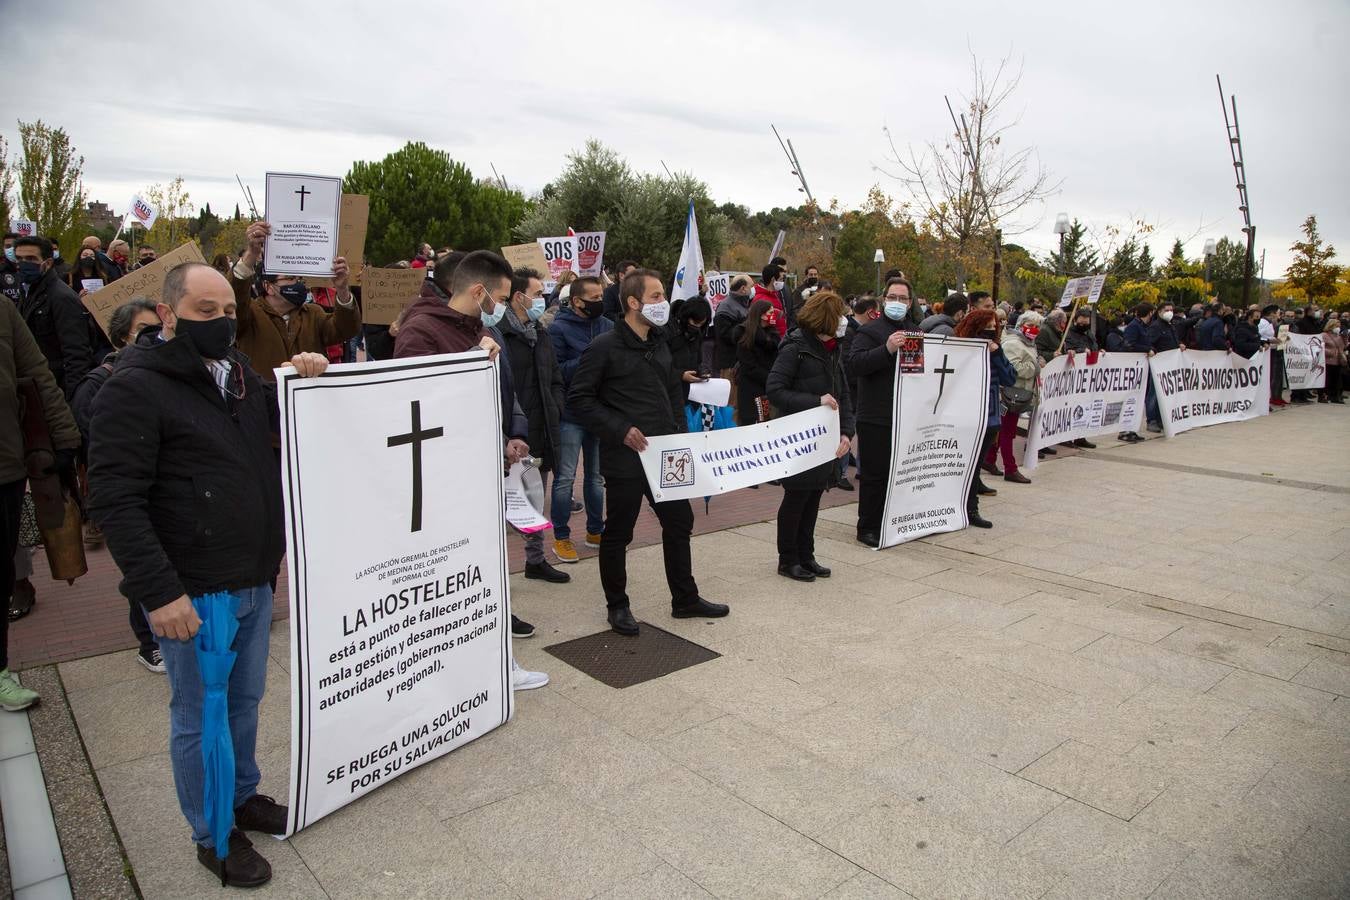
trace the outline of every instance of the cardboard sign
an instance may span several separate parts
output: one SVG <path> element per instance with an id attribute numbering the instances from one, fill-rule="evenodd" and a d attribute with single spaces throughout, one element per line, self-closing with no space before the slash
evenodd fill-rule
<path id="1" fill-rule="evenodd" d="M 921 375 L 925 374 L 924 355 L 924 336 L 920 333 L 906 333 L 898 350 L 899 366 L 900 375 Z"/>
<path id="2" fill-rule="evenodd" d="M 111 315 L 117 308 L 135 297 L 142 297 L 154 301 L 160 300 L 165 274 L 175 266 L 185 262 L 206 262 L 196 242 L 190 242 L 160 256 L 154 262 L 136 269 L 97 291 L 87 294 L 82 299 L 82 303 L 106 335 Z"/>
<path id="3" fill-rule="evenodd" d="M 263 257 L 264 271 L 271 275 L 331 276 L 332 262 L 338 254 L 338 237 L 341 201 L 341 178 L 334 177 L 270 172 L 265 175 L 265 214 L 272 230 L 264 246 Z"/>
<path id="4" fill-rule="evenodd" d="M 366 270 L 362 286 L 362 320 L 365 325 L 389 325 L 396 321 L 404 309 L 419 296 L 428 270 L 423 268 L 411 269 L 375 268 Z"/>
<path id="5" fill-rule="evenodd" d="M 601 274 L 603 267 L 604 248 L 606 232 L 580 232 L 575 235 L 577 245 L 578 259 L 577 271 L 579 275 L 597 277 Z"/>
<path id="6" fill-rule="evenodd" d="M 546 282 L 556 282 L 565 271 L 577 272 L 577 237 L 573 235 L 538 239 L 538 243 L 542 250 L 546 261 Z"/>
<path id="7" fill-rule="evenodd" d="M 513 270 L 521 268 L 531 268 L 547 278 L 548 272 L 548 263 L 541 245 L 537 241 L 526 244 L 507 246 L 501 248 L 501 253 Z"/>
<path id="8" fill-rule="evenodd" d="M 369 212 L 369 196 L 356 194 L 342 194 L 337 254 L 348 262 L 350 285 L 360 285 L 364 266 L 364 246 L 368 232 Z M 311 286 L 331 286 L 333 279 L 329 277 L 310 276 L 304 280 Z"/>
<path id="9" fill-rule="evenodd" d="M 26 219 L 15 218 L 10 220 L 10 231 L 16 234 L 20 237 L 29 237 L 37 235 L 37 226 L 35 221 Z"/>

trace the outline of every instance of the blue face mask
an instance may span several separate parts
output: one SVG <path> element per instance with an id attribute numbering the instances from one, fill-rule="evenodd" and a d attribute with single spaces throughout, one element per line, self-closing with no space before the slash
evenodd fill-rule
<path id="1" fill-rule="evenodd" d="M 531 306 L 527 310 L 527 315 L 530 321 L 538 321 L 544 314 L 547 308 L 547 303 L 545 298 L 542 297 L 532 298 Z"/>
<path id="2" fill-rule="evenodd" d="M 884 313 L 886 317 L 894 321 L 899 321 L 905 316 L 908 310 L 908 304 L 896 301 L 886 301 L 884 304 Z"/>
<path id="3" fill-rule="evenodd" d="M 13 246 L 4 249 L 5 258 L 12 263 L 17 262 L 16 252 Z"/>

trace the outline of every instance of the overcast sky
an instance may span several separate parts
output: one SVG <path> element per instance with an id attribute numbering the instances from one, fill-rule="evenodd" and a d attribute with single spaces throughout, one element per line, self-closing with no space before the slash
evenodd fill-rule
<path id="1" fill-rule="evenodd" d="M 879 0 L 782 0 L 774 4 L 710 0 L 545 4 L 500 0 L 472 3 L 401 2 L 72 3 L 0 1 L 0 42 L 11 78 L 0 104 L 0 131 L 16 146 L 18 118 L 64 126 L 84 157 L 87 194 L 123 213 L 131 193 L 182 174 L 195 204 L 232 212 L 240 173 L 262 203 L 262 174 L 270 170 L 342 175 L 354 159 L 378 159 L 412 139 L 446 150 L 481 177 L 495 165 L 514 187 L 534 192 L 558 172 L 567 152 L 594 136 L 619 151 L 639 171 L 689 170 L 707 182 L 714 198 L 760 209 L 797 204 L 801 196 L 768 125 L 792 139 L 816 199 L 856 207 L 874 182 L 903 200 L 904 188 L 873 169 L 887 154 L 883 124 L 901 146 L 940 137 L 949 126 L 941 96 L 970 90 L 970 51 L 991 61 L 1010 54 L 1024 72 L 1009 112 L 1021 122 L 1008 134 L 1011 147 L 1032 146 L 1062 190 L 1024 218 L 1029 232 L 1013 239 L 1040 251 L 1052 246 L 1054 214 L 1063 210 L 1099 228 L 1141 217 L 1158 227 L 1150 242 L 1157 257 L 1180 235 L 1197 257 L 1207 237 L 1240 237 L 1240 219 L 1214 74 L 1238 97 L 1258 248 L 1267 250 L 1266 277 L 1282 277 L 1301 220 L 1315 212 L 1325 236 L 1350 256 L 1350 179 L 1347 175 L 1350 2 L 1108 3 L 1093 2 L 904 4 Z"/>

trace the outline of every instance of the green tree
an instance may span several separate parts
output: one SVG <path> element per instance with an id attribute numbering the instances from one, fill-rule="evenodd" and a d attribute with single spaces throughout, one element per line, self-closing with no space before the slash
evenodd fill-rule
<path id="1" fill-rule="evenodd" d="M 15 210 L 12 200 L 15 178 L 15 171 L 9 160 L 8 143 L 4 137 L 0 135 L 0 223 L 8 232 L 10 219 L 14 217 Z"/>
<path id="2" fill-rule="evenodd" d="M 1295 255 L 1286 273 L 1286 284 L 1290 287 L 1302 291 L 1309 300 L 1315 302 L 1320 298 L 1328 298 L 1337 295 L 1337 279 L 1341 268 L 1331 263 L 1336 251 L 1333 246 L 1324 244 L 1319 232 L 1315 215 L 1309 215 L 1301 227 L 1305 239 L 1292 244 L 1290 248 Z"/>
<path id="3" fill-rule="evenodd" d="M 1180 238 L 1176 238 L 1166 261 L 1162 267 L 1162 278 L 1167 279 L 1175 279 L 1190 278 L 1203 273 L 1203 264 L 1188 262 L 1185 256 L 1183 244 Z"/>
<path id="4" fill-rule="evenodd" d="M 1222 237 L 1217 241 L 1214 254 L 1208 261 L 1209 282 L 1214 293 L 1222 302 L 1235 307 L 1241 303 L 1245 271 L 1245 256 L 1246 252 L 1244 240 L 1231 240 L 1227 237 Z"/>
<path id="5" fill-rule="evenodd" d="M 156 247 L 159 252 L 166 252 L 176 248 L 195 236 L 192 232 L 194 208 L 189 193 L 185 188 L 182 177 L 178 176 L 166 186 L 158 183 L 149 186 L 142 193 L 143 198 L 157 209 L 158 216 L 153 228 L 142 237 L 137 237 L 137 243 L 147 243 Z"/>
<path id="6" fill-rule="evenodd" d="M 58 238 L 63 246 L 70 247 L 80 235 L 74 234 L 84 226 L 85 196 L 81 179 L 84 159 L 76 153 L 68 134 L 61 128 L 51 128 L 39 120 L 31 123 L 19 122 L 21 153 L 18 167 L 19 205 L 25 217 L 36 222 L 39 233 Z"/>
<path id="7" fill-rule="evenodd" d="M 522 194 L 475 181 L 467 167 L 421 142 L 411 142 L 377 162 L 356 161 L 344 179 L 344 191 L 370 196 L 370 214 L 365 252 L 368 264 L 378 266 L 411 258 L 420 242 L 463 250 L 496 249 L 511 243 L 511 231 L 526 210 Z"/>
<path id="8" fill-rule="evenodd" d="M 1147 243 L 1143 243 L 1138 259 L 1137 269 L 1139 279 L 1145 281 L 1153 280 L 1155 277 L 1155 265 L 1150 247 Z"/>
<path id="9" fill-rule="evenodd" d="M 581 231 L 607 231 L 607 249 L 611 240 L 608 234 L 617 223 L 625 195 L 634 185 L 634 177 L 627 164 L 617 153 L 595 140 L 589 140 L 582 151 L 569 154 L 563 172 L 551 182 L 548 189 L 541 199 L 519 224 L 516 231 L 525 239 L 563 235 L 568 227 Z"/>
<path id="10" fill-rule="evenodd" d="M 1049 254 L 1048 266 L 1055 272 L 1069 277 L 1073 277 L 1100 273 L 1101 263 L 1096 249 L 1090 246 L 1086 238 L 1086 226 L 1075 218 L 1071 224 L 1069 232 L 1065 235 L 1060 249 Z"/>

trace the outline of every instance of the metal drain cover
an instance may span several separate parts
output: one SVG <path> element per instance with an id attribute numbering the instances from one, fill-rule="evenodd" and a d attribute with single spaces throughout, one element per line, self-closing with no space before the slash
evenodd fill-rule
<path id="1" fill-rule="evenodd" d="M 647 623 L 642 623 L 640 634 L 635 637 L 625 637 L 608 630 L 546 647 L 545 651 L 582 672 L 609 686 L 621 689 L 663 676 L 720 657 L 719 653 Z"/>

